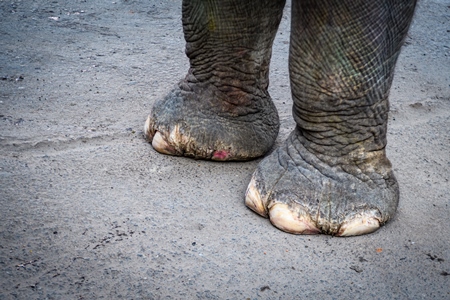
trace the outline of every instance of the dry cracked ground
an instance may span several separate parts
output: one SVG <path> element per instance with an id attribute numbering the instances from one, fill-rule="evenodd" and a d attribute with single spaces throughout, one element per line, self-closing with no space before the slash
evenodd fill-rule
<path id="1" fill-rule="evenodd" d="M 243 201 L 245 189 L 258 160 L 245 163 L 213 163 L 157 154 L 142 137 L 143 123 L 154 101 L 164 96 L 187 70 L 181 24 L 181 0 L 149 1 L 0 0 L 0 299 L 450 299 L 450 150 L 450 2 L 446 0 L 421 0 L 397 67 L 391 95 L 388 140 L 388 152 L 401 187 L 401 200 L 396 218 L 378 232 L 363 237 L 297 236 L 281 232 L 245 207 Z M 274 47 L 270 90 L 281 117 L 280 143 L 293 127 L 287 65 L 290 7 L 288 3 Z"/>

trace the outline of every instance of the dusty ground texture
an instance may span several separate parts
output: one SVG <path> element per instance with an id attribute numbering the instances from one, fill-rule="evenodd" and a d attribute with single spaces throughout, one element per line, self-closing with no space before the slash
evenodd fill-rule
<path id="1" fill-rule="evenodd" d="M 391 112 L 389 120 L 388 152 L 401 187 L 401 200 L 396 218 L 378 232 L 363 237 L 295 236 L 279 231 L 244 206 L 243 199 L 246 187 L 258 161 L 243 163 L 213 163 L 157 154 L 142 137 L 142 128 L 152 103 L 165 95 L 187 70 L 180 19 L 181 1 L 80 1 L 8 0 L 0 3 L 0 299 L 357 299 L 450 299 L 450 182 L 450 3 L 446 0 L 422 0 L 398 64 L 391 94 Z M 271 73 L 271 92 L 281 117 L 280 143 L 293 128 L 287 66 L 290 8 L 288 4 L 276 41 Z"/>

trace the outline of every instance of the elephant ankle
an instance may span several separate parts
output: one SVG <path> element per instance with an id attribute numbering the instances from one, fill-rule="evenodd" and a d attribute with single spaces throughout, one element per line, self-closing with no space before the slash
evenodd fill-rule
<path id="1" fill-rule="evenodd" d="M 228 117 L 238 117 L 256 114 L 266 111 L 274 111 L 269 114 L 277 113 L 266 87 L 259 87 L 251 81 L 243 82 L 237 79 L 230 82 L 223 80 L 216 81 L 212 79 L 204 81 L 200 81 L 189 72 L 185 79 L 179 82 L 178 87 L 186 99 L 194 101 L 198 103 L 200 109 L 204 108 L 211 112 Z"/>
<path id="2" fill-rule="evenodd" d="M 319 161 L 333 168 L 337 168 L 347 173 L 364 180 L 378 181 L 383 180 L 392 176 L 392 166 L 386 155 L 384 146 L 378 149 L 371 144 L 360 143 L 348 146 L 350 150 L 344 151 L 343 146 L 329 145 L 326 146 L 312 142 L 305 137 L 301 130 L 297 129 L 292 133 L 293 144 L 296 144 L 300 152 L 304 153 L 305 158 L 309 157 L 310 162 Z"/>

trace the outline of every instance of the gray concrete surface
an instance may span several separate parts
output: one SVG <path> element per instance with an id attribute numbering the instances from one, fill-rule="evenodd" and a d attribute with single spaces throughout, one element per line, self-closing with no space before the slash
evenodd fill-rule
<path id="1" fill-rule="evenodd" d="M 181 26 L 181 1 L 128 1 L 8 0 L 0 4 L 0 299 L 450 299 L 450 195 L 450 86 L 450 2 L 443 0 L 421 0 L 398 65 L 391 95 L 391 109 L 388 138 L 388 153 L 400 184 L 401 200 L 396 218 L 376 233 L 362 237 L 298 236 L 283 233 L 245 207 L 243 201 L 246 186 L 259 160 L 243 163 L 213 163 L 157 154 L 142 138 L 142 128 L 152 103 L 165 95 L 187 70 Z M 280 143 L 293 128 L 287 65 L 290 5 L 288 5 L 274 47 L 270 90 L 281 117 Z"/>

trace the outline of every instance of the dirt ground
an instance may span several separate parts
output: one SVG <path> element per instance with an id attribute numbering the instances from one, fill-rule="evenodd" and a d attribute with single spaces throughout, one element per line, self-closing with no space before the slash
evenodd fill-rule
<path id="1" fill-rule="evenodd" d="M 421 0 L 399 62 L 391 93 L 391 111 L 389 119 L 388 152 L 401 187 L 401 200 L 396 218 L 376 233 L 361 237 L 299 236 L 283 233 L 245 207 L 243 197 L 252 173 L 259 160 L 243 163 L 216 163 L 159 155 L 142 138 L 143 125 L 152 103 L 165 95 L 187 70 L 181 24 L 181 0 L 148 1 L 0 0 L 0 299 L 450 299 L 450 151 L 450 2 L 446 0 Z M 278 145 L 293 128 L 287 67 L 290 9 L 288 3 L 274 47 L 270 91 L 279 111 L 281 123 Z"/>

